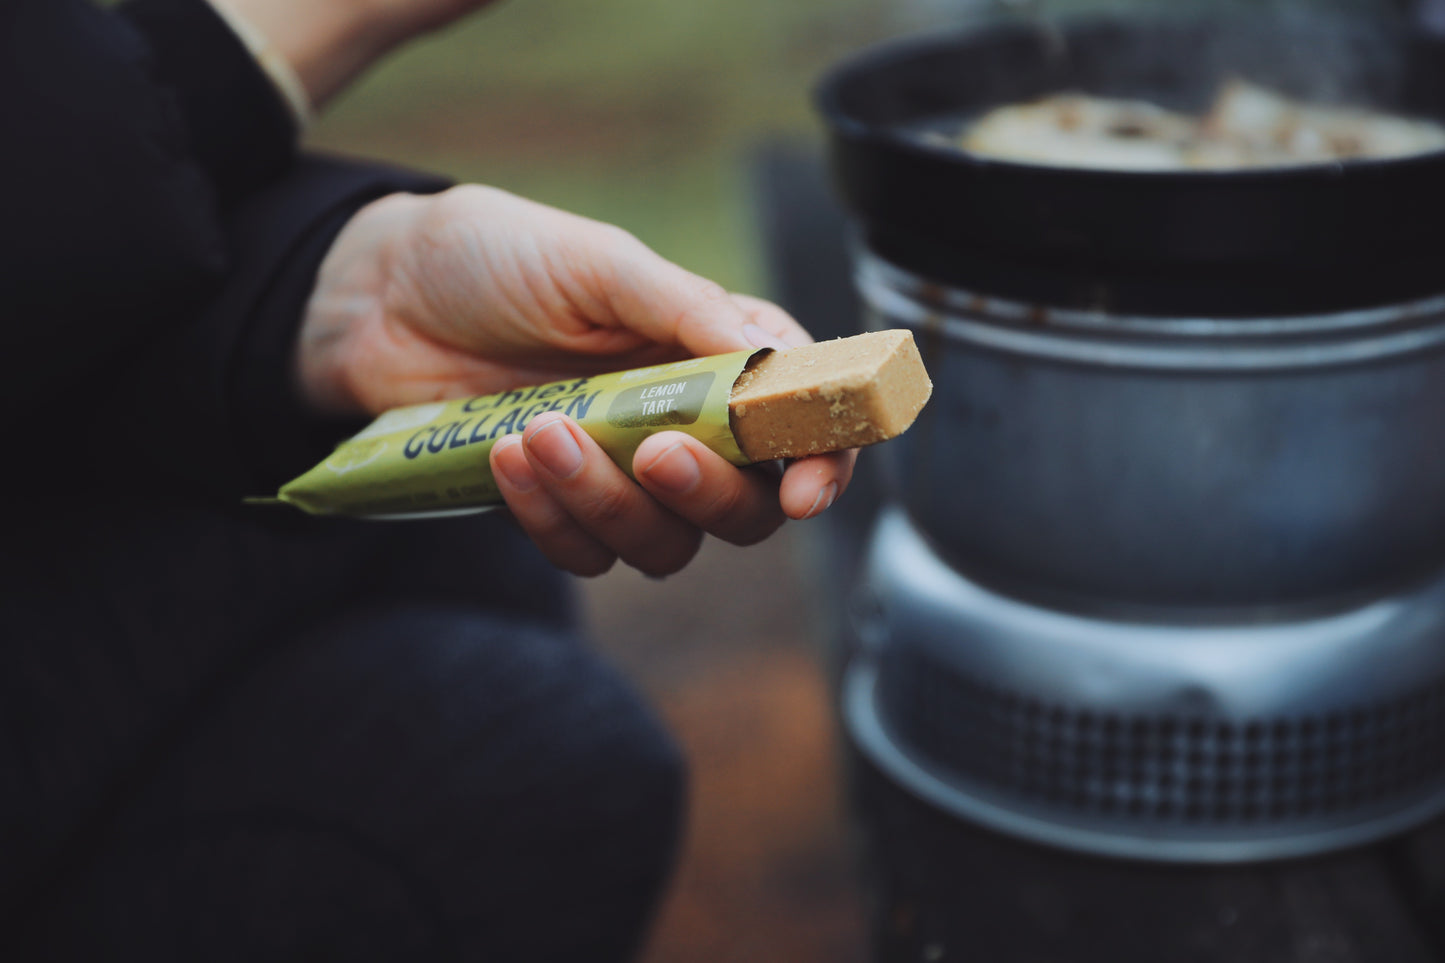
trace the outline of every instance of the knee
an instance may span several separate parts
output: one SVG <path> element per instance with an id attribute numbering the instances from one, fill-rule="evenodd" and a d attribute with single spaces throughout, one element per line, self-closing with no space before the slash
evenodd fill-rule
<path id="1" fill-rule="evenodd" d="M 530 867 L 569 866 L 577 883 L 607 886 L 609 878 L 632 888 L 660 887 L 672 865 L 686 805 L 686 771 L 682 753 L 652 709 L 617 670 L 575 639 L 528 623 L 470 617 L 466 612 L 398 611 L 368 622 L 364 632 L 344 632 L 348 653 L 375 655 L 363 671 L 367 681 L 352 689 L 348 702 L 362 705 L 375 728 L 368 734 L 366 767 L 388 759 L 393 776 L 406 771 L 415 784 L 432 786 L 425 812 L 432 828 L 457 827 L 449 838 L 470 840 L 479 863 L 506 867 L 513 879 L 532 876 Z M 494 820 L 486 829 L 475 825 L 478 816 Z M 329 692 L 340 695 L 333 670 Z"/>
<path id="2" fill-rule="evenodd" d="M 491 707 L 499 714 L 478 727 L 486 736 L 474 749 L 472 774 L 485 783 L 477 788 L 477 796 L 489 802 L 501 801 L 513 820 L 511 830 L 543 851 L 543 862 L 573 866 L 578 876 L 595 875 L 599 883 L 612 874 L 660 885 L 672 865 L 687 803 L 687 773 L 683 753 L 654 711 L 617 670 L 583 648 L 544 635 L 526 639 L 527 662 L 537 661 L 510 683 L 508 699 Z"/>
<path id="3" fill-rule="evenodd" d="M 177 771 L 188 788 L 183 797 L 210 810 L 302 813 L 344 828 L 390 858 L 435 906 L 435 916 L 473 956 L 505 960 L 625 960 L 640 936 L 674 865 L 686 804 L 686 775 L 682 754 L 656 715 L 618 672 L 575 639 L 538 626 L 455 609 L 427 608 L 363 613 L 297 645 L 258 673 L 197 736 Z"/>
<path id="4" fill-rule="evenodd" d="M 682 751 L 645 705 L 636 701 L 613 716 L 615 729 L 593 753 L 594 768 L 587 806 L 598 820 L 595 831 L 596 859 L 600 865 L 630 866 L 641 880 L 651 880 L 650 886 L 660 887 L 672 869 L 687 809 L 688 773 Z"/>
<path id="5" fill-rule="evenodd" d="M 523 667 L 504 686 L 507 691 L 474 730 L 481 736 L 457 767 L 471 815 L 496 820 L 487 830 L 469 826 L 452 838 L 470 839 L 472 865 L 487 867 L 491 880 L 470 892 L 488 891 L 487 899 L 452 904 L 454 918 L 471 921 L 488 958 L 546 960 L 583 959 L 599 961 L 627 959 L 635 949 L 674 868 L 687 804 L 687 776 L 683 754 L 657 716 L 615 669 L 577 645 L 542 635 L 512 639 L 526 650 Z M 490 677 L 488 689 L 496 693 L 498 678 Z"/>

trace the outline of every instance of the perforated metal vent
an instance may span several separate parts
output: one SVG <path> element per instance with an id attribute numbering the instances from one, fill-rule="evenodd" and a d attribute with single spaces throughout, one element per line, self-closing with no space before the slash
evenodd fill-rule
<path id="1" fill-rule="evenodd" d="M 1224 722 L 1195 717 L 1139 716 L 1095 712 L 1044 701 L 968 679 L 909 657 L 907 649 L 887 652 L 880 676 L 879 707 L 892 733 L 918 759 L 951 774 L 1025 800 L 1090 816 L 1193 826 L 1260 825 L 1342 813 L 1418 793 L 1445 778 L 1445 681 L 1429 684 L 1401 698 L 1338 712 Z"/>
<path id="2" fill-rule="evenodd" d="M 1445 812 L 1445 573 L 1361 604 L 1230 621 L 1143 621 L 1053 610 L 996 592 L 969 580 L 939 558 L 900 512 L 881 515 L 849 618 L 855 653 L 843 680 L 843 711 L 850 735 L 870 760 L 932 803 L 980 824 L 1047 844 L 1137 859 L 1226 862 L 1299 856 L 1359 844 L 1410 828 Z"/>

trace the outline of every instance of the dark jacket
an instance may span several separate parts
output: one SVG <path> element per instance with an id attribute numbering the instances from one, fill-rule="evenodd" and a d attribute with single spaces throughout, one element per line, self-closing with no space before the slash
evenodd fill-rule
<path id="1" fill-rule="evenodd" d="M 0 5 L 0 124 L 7 146 L 0 154 L 0 182 L 9 185 L 0 206 L 0 309 L 5 312 L 8 357 L 0 401 L 33 450 L 84 472 L 97 461 L 125 466 L 119 476 L 84 479 L 83 487 L 231 496 L 264 491 L 308 461 L 318 444 L 299 451 L 309 428 L 288 387 L 291 340 L 320 258 L 344 221 L 365 202 L 398 189 L 431 190 L 441 185 L 435 178 L 296 155 L 295 132 L 281 99 L 228 28 L 201 0 L 134 0 L 115 16 L 81 0 L 3 0 Z M 78 480 L 53 475 L 37 487 Z"/>
<path id="2" fill-rule="evenodd" d="M 435 191 L 443 182 L 407 172 L 299 155 L 285 106 L 235 37 L 202 0 L 136 0 L 115 13 L 81 0 L 0 0 L 0 307 L 5 343 L 0 409 L 6 426 L 0 575 L 0 913 L 21 919 L 79 864 L 118 806 L 217 694 L 304 629 L 362 605 L 414 600 L 560 613 L 555 578 L 537 578 L 535 563 L 497 564 L 488 551 L 507 533 L 500 518 L 398 526 L 310 519 L 286 510 L 244 507 L 239 496 L 266 493 L 309 466 L 354 426 L 320 424 L 307 416 L 290 389 L 291 344 L 319 262 L 348 217 L 370 200 L 396 190 Z"/>

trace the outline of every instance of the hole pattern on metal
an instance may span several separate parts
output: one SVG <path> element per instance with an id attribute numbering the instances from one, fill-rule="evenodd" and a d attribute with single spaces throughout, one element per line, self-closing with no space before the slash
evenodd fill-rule
<path id="1" fill-rule="evenodd" d="M 1225 721 L 1176 716 L 1104 713 L 1051 703 L 986 685 L 911 659 L 892 658 L 880 677 L 880 706 L 897 736 L 920 758 L 948 773 L 1035 803 L 1105 818 L 1196 826 L 1267 826 L 1282 821 L 1337 816 L 1359 808 L 1371 808 L 1439 784 L 1445 773 L 1445 680 L 1391 701 L 1309 716 Z"/>

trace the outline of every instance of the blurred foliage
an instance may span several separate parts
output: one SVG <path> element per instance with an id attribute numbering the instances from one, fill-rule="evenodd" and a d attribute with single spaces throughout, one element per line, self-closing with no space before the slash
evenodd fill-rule
<path id="1" fill-rule="evenodd" d="M 759 274 L 746 176 L 747 151 L 768 136 L 815 137 L 809 89 L 825 66 L 857 46 L 909 26 L 888 5 L 866 0 L 702 0 L 609 0 L 603 4 L 568 0 L 508 0 L 434 37 L 417 42 L 385 63 L 332 107 L 312 135 L 315 145 L 439 171 L 461 180 L 486 182 L 574 211 L 620 224 L 671 258 L 732 288 L 757 290 Z"/>
<path id="2" fill-rule="evenodd" d="M 923 27 L 940 27 L 1004 12 L 1025 16 L 1047 16 L 1101 8 L 1292 10 L 1296 13 L 1351 4 L 1380 9 L 1396 0 L 605 0 L 507 0 L 440 34 L 415 43 L 382 65 L 331 108 L 312 136 L 315 145 L 442 172 L 459 180 L 481 181 L 626 227 L 669 258 L 738 290 L 758 290 L 762 274 L 746 173 L 748 152 L 768 137 L 815 138 L 821 133 L 810 103 L 811 87 L 830 63 L 868 43 Z"/>

